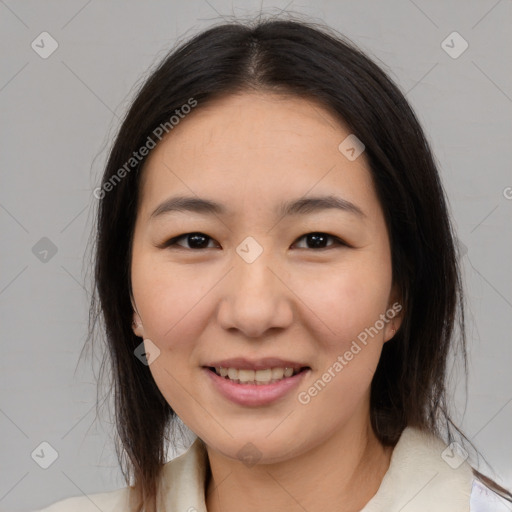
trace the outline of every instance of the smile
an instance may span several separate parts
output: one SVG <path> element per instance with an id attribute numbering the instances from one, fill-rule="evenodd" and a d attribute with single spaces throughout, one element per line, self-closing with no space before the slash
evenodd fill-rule
<path id="1" fill-rule="evenodd" d="M 218 367 L 213 367 L 209 369 L 218 375 L 235 383 L 242 384 L 264 385 L 274 383 L 293 376 L 307 369 L 307 367 L 298 368 L 296 369 L 289 367 L 279 367 L 263 369 L 259 370 L 230 368 Z"/>
<path id="2" fill-rule="evenodd" d="M 202 369 L 212 386 L 213 390 L 225 399 L 234 404 L 248 407 L 265 406 L 287 397 L 294 396 L 292 393 L 311 371 L 311 367 L 299 367 L 295 368 L 283 367 L 264 368 L 256 370 L 233 367 L 209 366 Z"/>

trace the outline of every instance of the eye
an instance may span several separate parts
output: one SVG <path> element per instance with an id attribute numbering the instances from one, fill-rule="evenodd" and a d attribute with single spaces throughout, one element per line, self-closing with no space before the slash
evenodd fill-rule
<path id="1" fill-rule="evenodd" d="M 330 248 L 334 246 L 349 246 L 344 241 L 335 236 L 320 232 L 313 232 L 304 235 L 297 240 L 305 239 L 306 243 L 310 243 L 313 247 L 304 247 L 306 248 L 321 249 L 325 249 Z M 328 239 L 334 240 L 334 244 L 326 245 Z"/>
<path id="2" fill-rule="evenodd" d="M 190 249 L 195 250 L 208 248 L 208 242 L 214 240 L 206 234 L 198 232 L 194 232 L 192 233 L 186 233 L 170 239 L 162 244 L 161 247 L 165 248 L 177 245 L 186 249 Z M 178 243 L 176 243 L 184 238 L 189 245 L 188 247 Z"/>
<path id="3" fill-rule="evenodd" d="M 159 246 L 161 248 L 166 248 L 174 246 L 178 246 L 185 249 L 196 250 L 211 248 L 216 247 L 214 246 L 208 247 L 209 241 L 213 242 L 215 240 L 202 232 L 193 232 L 191 233 L 186 233 L 170 239 Z M 313 249 L 328 249 L 337 246 L 349 246 L 344 241 L 335 236 L 320 232 L 313 232 L 304 235 L 296 240 L 305 240 L 310 247 L 300 247 L 298 248 Z M 335 242 L 327 245 L 325 245 L 330 238 Z M 179 243 L 182 239 L 186 241 L 187 246 Z"/>

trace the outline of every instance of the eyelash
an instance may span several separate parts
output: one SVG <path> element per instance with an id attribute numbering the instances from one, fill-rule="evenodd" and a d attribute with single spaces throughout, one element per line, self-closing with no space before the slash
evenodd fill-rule
<path id="1" fill-rule="evenodd" d="M 162 243 L 158 248 L 169 248 L 174 246 L 178 246 L 182 249 L 194 251 L 200 251 L 209 248 L 189 248 L 177 245 L 177 243 L 180 239 L 185 238 L 191 235 L 199 235 L 204 237 L 210 240 L 214 239 L 205 234 L 200 232 L 190 232 L 172 238 Z M 338 237 L 322 232 L 311 232 L 301 236 L 296 240 L 301 240 L 306 237 L 310 235 L 318 235 L 332 239 L 335 243 L 326 247 L 317 248 L 317 249 L 312 248 L 311 250 L 319 251 L 333 248 L 337 246 L 341 246 L 350 247 L 348 244 Z"/>

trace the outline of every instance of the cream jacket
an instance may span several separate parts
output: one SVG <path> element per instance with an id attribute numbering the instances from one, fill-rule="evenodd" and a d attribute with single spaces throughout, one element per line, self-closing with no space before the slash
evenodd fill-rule
<path id="1" fill-rule="evenodd" d="M 394 449 L 388 469 L 376 494 L 360 512 L 511 512 L 512 504 L 506 502 L 474 479 L 470 466 L 465 462 L 455 468 L 443 459 L 442 454 L 446 447 L 443 442 L 408 426 L 404 431 Z M 159 497 L 159 512 L 206 512 L 204 492 L 206 471 L 208 462 L 206 450 L 203 442 L 198 437 L 186 452 L 166 463 L 164 467 L 162 492 Z M 127 512 L 129 486 L 113 491 L 65 499 L 37 512 Z"/>

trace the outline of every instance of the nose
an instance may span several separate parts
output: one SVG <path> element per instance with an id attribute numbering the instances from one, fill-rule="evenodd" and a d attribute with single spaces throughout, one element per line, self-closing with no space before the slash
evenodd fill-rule
<path id="1" fill-rule="evenodd" d="M 256 261 L 249 263 L 241 259 L 235 262 L 234 267 L 227 277 L 221 290 L 222 295 L 217 312 L 218 323 L 226 330 L 238 331 L 248 338 L 259 338 L 264 336 L 266 332 L 285 328 L 291 325 L 293 321 L 293 293 L 286 285 L 286 281 L 274 264 L 269 265 L 267 258 L 262 254 Z"/>

